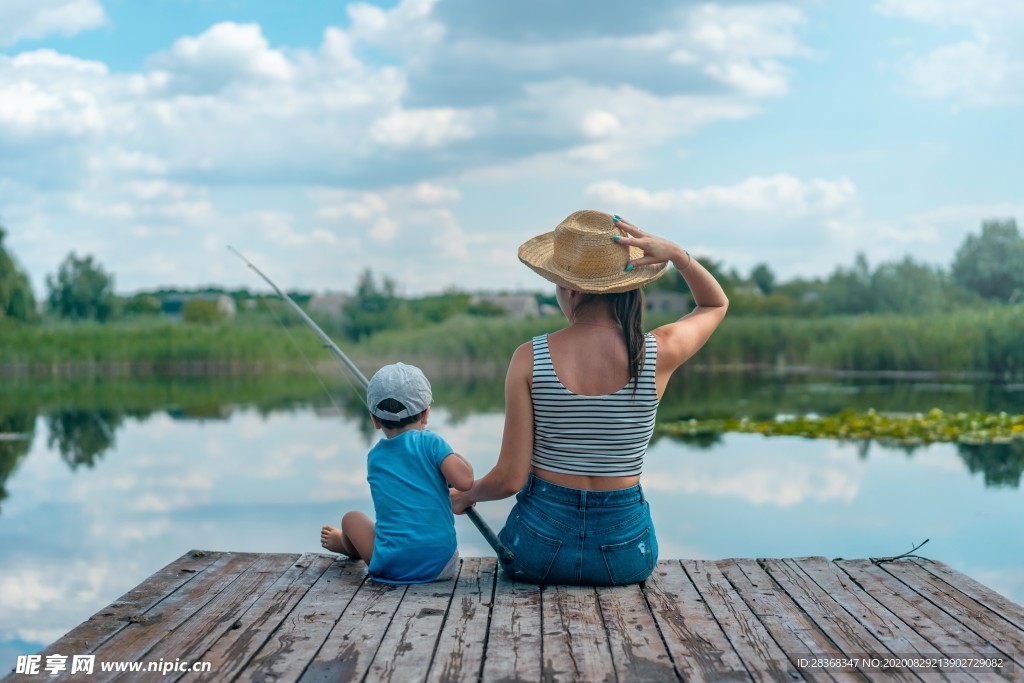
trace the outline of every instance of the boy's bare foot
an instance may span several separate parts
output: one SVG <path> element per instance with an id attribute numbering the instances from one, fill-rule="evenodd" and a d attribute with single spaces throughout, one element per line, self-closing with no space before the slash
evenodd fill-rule
<path id="1" fill-rule="evenodd" d="M 358 554 L 353 553 L 352 548 L 348 546 L 341 530 L 335 527 L 324 525 L 321 531 L 321 545 L 329 551 L 339 553 L 354 559 L 358 559 Z"/>

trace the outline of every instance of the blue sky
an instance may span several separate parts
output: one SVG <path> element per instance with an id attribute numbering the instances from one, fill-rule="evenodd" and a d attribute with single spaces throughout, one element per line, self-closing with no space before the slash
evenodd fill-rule
<path id="1" fill-rule="evenodd" d="M 8 246 L 29 271 L 38 293 L 69 251 L 93 254 L 114 276 L 122 293 L 165 285 L 256 285 L 225 247 L 236 245 L 285 287 L 347 291 L 364 267 L 396 278 L 410 295 L 457 286 L 468 289 L 548 288 L 516 260 L 516 246 L 580 207 L 611 211 L 743 272 L 764 261 L 783 277 L 824 275 L 863 250 L 873 263 L 909 255 L 946 266 L 963 238 L 985 219 L 1024 216 L 1024 183 L 1020 183 L 1024 94 L 1024 6 L 992 0 L 919 0 L 748 2 L 560 2 L 479 3 L 468 0 L 406 0 L 378 4 L 311 1 L 291 4 L 242 0 L 6 0 L 0 4 L 0 220 L 9 231 Z"/>

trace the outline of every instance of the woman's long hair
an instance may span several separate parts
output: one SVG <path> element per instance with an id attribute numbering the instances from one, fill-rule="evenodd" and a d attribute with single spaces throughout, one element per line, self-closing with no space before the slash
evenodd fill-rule
<path id="1" fill-rule="evenodd" d="M 626 345 L 627 357 L 629 361 L 630 379 L 633 383 L 633 396 L 637 392 L 639 377 L 645 360 L 645 345 L 642 321 L 644 306 L 644 294 L 641 288 L 619 293 L 601 294 L 588 294 L 581 297 L 573 308 L 573 317 L 581 306 L 600 299 L 608 302 L 612 313 L 621 326 Z"/>

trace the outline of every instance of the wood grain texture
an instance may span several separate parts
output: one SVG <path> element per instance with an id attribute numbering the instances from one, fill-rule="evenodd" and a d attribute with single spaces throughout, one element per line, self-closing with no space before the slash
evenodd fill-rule
<path id="1" fill-rule="evenodd" d="M 752 678 L 758 681 L 800 681 L 805 679 L 767 631 L 759 619 L 736 592 L 714 562 L 685 560 L 681 563 L 700 598 L 690 596 L 690 600 L 702 600 L 715 621 L 728 637 L 730 644 L 737 653 Z M 688 616 L 693 611 L 691 607 L 684 612 Z M 695 603 L 686 601 L 687 608 Z"/>
<path id="2" fill-rule="evenodd" d="M 178 677 L 182 680 L 224 681 L 232 679 L 242 671 L 294 607 L 333 563 L 333 557 L 315 554 L 304 554 L 283 573 L 264 594 L 257 599 L 229 628 L 203 656 L 202 660 L 211 664 L 211 670 L 207 675 L 189 673 Z M 168 676 L 168 681 L 177 679 Z"/>
<path id="3" fill-rule="evenodd" d="M 661 561 L 644 584 L 603 588 L 516 584 L 499 571 L 494 558 L 465 558 L 454 581 L 398 586 L 367 580 L 365 564 L 322 555 L 191 552 L 179 558 L 41 652 L 40 656 L 94 654 L 97 664 L 89 680 L 172 681 L 587 681 L 854 681 L 875 680 L 1024 681 L 1024 610 L 998 593 L 941 563 L 912 559 L 878 565 L 865 560 L 828 561 L 823 558 L 750 559 Z M 979 669 L 957 664 L 940 670 L 907 667 L 885 671 L 861 665 L 850 668 L 813 666 L 806 661 L 844 657 L 1004 659 L 1002 668 Z M 203 660 L 213 668 L 208 674 L 146 672 L 123 674 L 101 670 L 105 662 L 147 663 Z M 39 675 L 10 674 L 4 682 L 68 680 L 71 672 L 49 677 L 43 660 Z"/>
<path id="4" fill-rule="evenodd" d="M 499 572 L 496 583 L 482 677 L 483 681 L 539 681 L 542 677 L 542 589 L 537 585 L 511 582 L 503 572 Z"/>
<path id="5" fill-rule="evenodd" d="M 619 681 L 642 680 L 674 681 L 679 679 L 666 645 L 644 593 L 638 584 L 618 587 L 602 587 L 597 589 L 598 601 L 608 639 L 611 658 Z"/>
<path id="6" fill-rule="evenodd" d="M 710 611 L 679 561 L 664 560 L 658 562 L 655 569 L 645 583 L 644 592 L 654 619 L 666 644 L 677 675 L 684 680 L 701 681 L 712 680 L 751 680 L 749 676 L 726 635 Z"/>
<path id="7" fill-rule="evenodd" d="M 869 632 L 882 643 L 895 656 L 901 658 L 933 660 L 945 659 L 943 653 L 881 603 L 867 593 L 836 566 L 822 557 L 783 560 L 787 564 L 805 574 Z M 953 666 L 943 666 L 929 669 L 925 672 L 937 680 L 975 680 L 969 670 Z"/>
<path id="8" fill-rule="evenodd" d="M 365 564 L 357 561 L 335 561 L 316 581 L 259 650 L 244 670 L 235 680 L 258 681 L 292 681 L 298 679 L 309 666 L 367 578 Z"/>
<path id="9" fill-rule="evenodd" d="M 427 677 L 427 681 L 440 683 L 475 682 L 479 679 L 488 641 L 488 628 L 494 596 L 496 575 L 498 570 L 496 560 L 492 558 L 465 558 L 462 564 L 449 610 L 446 616 Z"/>
<path id="10" fill-rule="evenodd" d="M 617 680 L 595 588 L 575 586 L 545 586 L 543 594 L 542 606 L 543 658 L 543 679 L 554 681 L 572 681 L 582 683 L 598 683 Z"/>

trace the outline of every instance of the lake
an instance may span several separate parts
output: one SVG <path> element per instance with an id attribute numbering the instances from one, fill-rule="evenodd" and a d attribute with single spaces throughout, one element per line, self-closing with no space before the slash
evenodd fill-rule
<path id="1" fill-rule="evenodd" d="M 6 382 L 0 393 L 0 672 L 19 655 L 35 652 L 189 549 L 271 552 L 319 552 L 318 529 L 353 508 L 373 514 L 365 477 L 365 453 L 377 436 L 343 379 L 329 377 L 330 401 L 313 378 L 277 378 L 50 382 Z M 663 559 L 823 555 L 847 558 L 896 555 L 929 538 L 919 554 L 945 562 L 1021 603 L 1024 599 L 1024 549 L 1020 529 L 1024 513 L 1024 445 L 889 447 L 874 443 L 731 434 L 689 441 L 657 437 L 648 452 L 642 481 L 651 504 Z M 739 415 L 754 417 L 872 407 L 881 411 L 974 410 L 1024 412 L 1024 387 L 962 382 L 893 381 L 691 373 L 675 378 L 658 419 Z M 502 429 L 502 386 L 499 379 L 436 382 L 430 426 L 470 459 L 480 476 L 494 463 Z M 492 554 L 468 520 L 456 520 L 463 555 Z M 479 512 L 497 531 L 511 506 L 511 500 L 480 504 Z"/>

